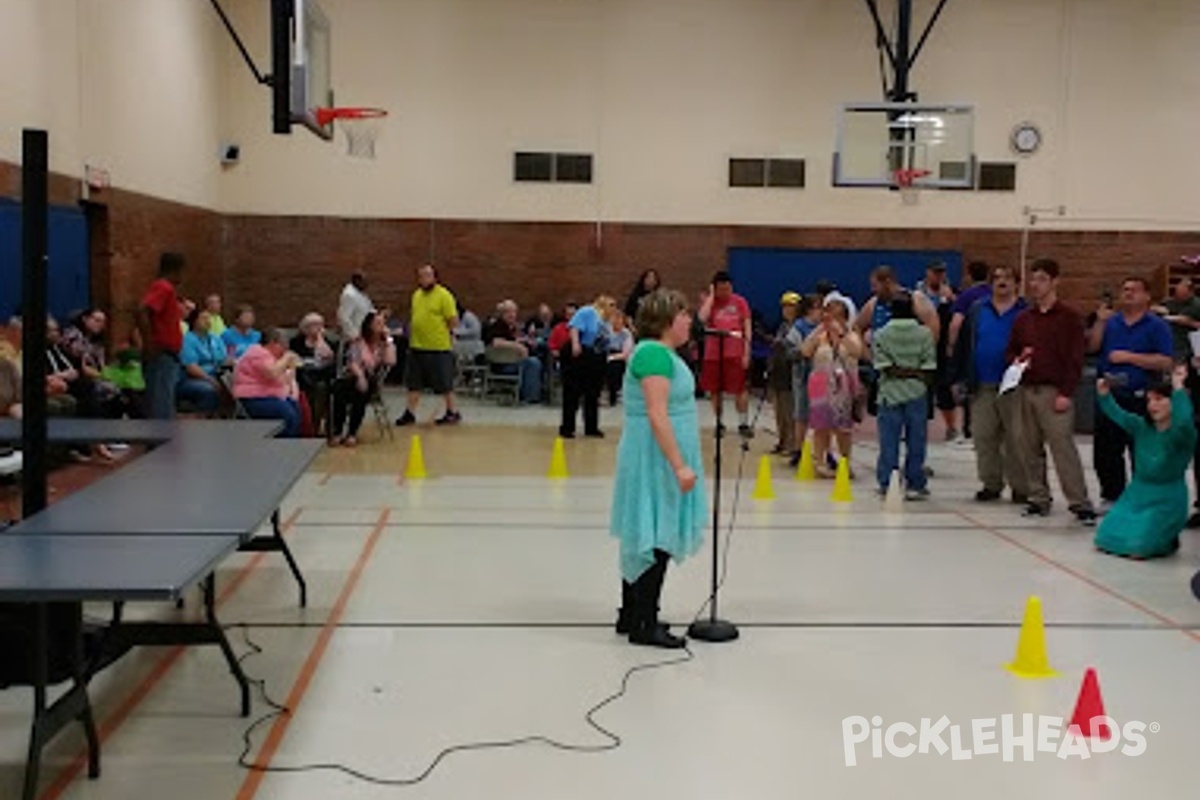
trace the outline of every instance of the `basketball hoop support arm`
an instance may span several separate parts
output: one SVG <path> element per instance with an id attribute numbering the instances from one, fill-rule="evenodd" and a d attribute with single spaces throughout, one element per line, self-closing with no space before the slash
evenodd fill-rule
<path id="1" fill-rule="evenodd" d="M 261 85 L 272 86 L 272 76 L 263 74 L 257 68 L 243 42 L 217 0 L 210 0 L 211 4 L 216 11 L 254 76 L 257 82 Z"/>
<path id="2" fill-rule="evenodd" d="M 917 94 L 911 91 L 909 82 L 911 70 L 945 7 L 947 0 L 940 0 L 925 27 L 915 47 L 911 47 L 913 12 L 913 0 L 897 0 L 897 29 L 894 44 L 888 37 L 880 15 L 877 0 L 864 0 L 871 14 L 875 28 L 876 47 L 885 54 L 892 68 L 894 78 L 892 86 L 888 89 L 886 77 L 884 81 L 885 100 L 893 102 L 917 101 Z"/>

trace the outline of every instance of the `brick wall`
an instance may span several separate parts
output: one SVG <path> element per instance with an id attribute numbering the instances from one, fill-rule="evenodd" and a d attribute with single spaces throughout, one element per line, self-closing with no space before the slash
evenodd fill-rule
<path id="1" fill-rule="evenodd" d="M 354 268 L 368 271 L 372 297 L 404 314 L 413 288 L 415 267 L 433 260 L 446 283 L 476 312 L 486 316 L 501 298 L 512 297 L 526 310 L 543 301 L 558 306 L 568 299 L 587 300 L 603 290 L 624 299 L 637 275 L 649 266 L 659 270 L 666 283 L 694 295 L 725 262 L 727 249 L 736 246 L 868 249 L 959 249 L 966 259 L 1017 264 L 1020 258 L 1020 232 L 1013 229 L 892 229 L 743 226 L 689 226 L 610 223 L 599 229 L 592 223 L 521 223 L 456 220 L 383 219 L 225 215 L 114 188 L 104 191 L 87 210 L 92 221 L 93 295 L 112 311 L 115 341 L 129 334 L 140 293 L 154 277 L 159 254 L 167 248 L 184 252 L 190 266 L 181 291 L 196 300 L 215 290 L 225 295 L 227 315 L 238 302 L 255 305 L 261 325 L 294 325 L 303 313 L 316 309 L 332 320 L 341 288 Z M 1057 258 L 1064 267 L 1063 296 L 1088 311 L 1106 288 L 1115 290 L 1126 274 L 1146 275 L 1164 289 L 1166 268 L 1185 254 L 1200 253 L 1200 232 L 1133 232 L 1057 231 L 1041 228 L 1030 236 L 1029 253 Z M 79 180 L 57 175 L 51 177 L 51 201 L 68 205 L 79 200 Z M 20 168 L 0 161 L 0 195 L 19 196 Z"/>
<path id="2" fill-rule="evenodd" d="M 738 246 L 868 249 L 961 249 L 965 259 L 1017 265 L 1020 257 L 1020 231 L 991 229 L 886 229 L 608 224 L 598 233 L 594 224 L 405 220 L 363 220 L 254 216 L 226 217 L 226 286 L 230 302 L 251 302 L 267 323 L 291 324 L 309 309 L 333 315 L 341 286 L 355 267 L 368 270 L 373 300 L 404 311 L 413 287 L 413 269 L 433 257 L 443 279 L 476 313 L 490 312 L 496 301 L 510 296 L 526 310 L 543 301 L 556 306 L 569 299 L 589 299 L 604 290 L 623 300 L 642 269 L 657 267 L 667 284 L 694 294 L 705 286 L 712 272 L 725 266 L 727 248 Z M 1166 268 L 1184 254 L 1200 252 L 1200 232 L 1091 232 L 1038 230 L 1030 236 L 1029 253 L 1056 258 L 1063 265 L 1062 296 L 1089 311 L 1106 287 L 1116 291 L 1126 274 L 1147 276 L 1163 291 Z"/>

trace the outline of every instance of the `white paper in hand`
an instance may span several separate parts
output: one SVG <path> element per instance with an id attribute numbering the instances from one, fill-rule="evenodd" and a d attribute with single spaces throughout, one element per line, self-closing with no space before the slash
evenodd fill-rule
<path id="1" fill-rule="evenodd" d="M 1200 357 L 1200 330 L 1188 332 L 1188 338 L 1192 351 L 1192 355 L 1195 357 Z"/>
<path id="2" fill-rule="evenodd" d="M 1016 388 L 1020 383 L 1024 372 L 1028 365 L 1028 361 L 1016 361 L 1005 370 L 999 389 L 999 393 L 1004 394 Z"/>

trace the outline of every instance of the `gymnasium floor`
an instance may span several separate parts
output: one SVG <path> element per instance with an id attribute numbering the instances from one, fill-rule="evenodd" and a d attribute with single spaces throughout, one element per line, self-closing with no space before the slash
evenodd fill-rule
<path id="1" fill-rule="evenodd" d="M 1200 607 L 1187 588 L 1200 563 L 1200 532 L 1187 532 L 1178 558 L 1141 564 L 1102 556 L 1060 507 L 1049 521 L 1026 521 L 1010 503 L 981 507 L 968 500 L 976 488 L 970 447 L 934 443 L 932 501 L 887 514 L 870 489 L 874 448 L 866 431 L 855 445 L 858 477 L 849 507 L 829 502 L 830 482 L 795 483 L 781 461 L 774 460 L 774 501 L 751 499 L 759 456 L 773 443 L 760 434 L 746 459 L 720 611 L 742 628 L 737 643 L 693 646 L 694 661 L 634 675 L 625 695 L 594 717 L 624 740 L 612 753 L 572 754 L 538 746 L 450 755 L 420 786 L 375 787 L 338 772 L 254 775 L 236 767 L 248 721 L 238 717 L 236 689 L 215 648 L 136 651 L 92 684 L 106 738 L 102 780 L 82 778 L 75 734 L 59 737 L 44 768 L 43 800 L 169 797 L 173 800 L 336 800 L 342 798 L 756 798 L 1116 798 L 1193 796 L 1200 729 Z M 630 647 L 610 629 L 619 592 L 606 517 L 620 413 L 603 409 L 608 439 L 568 441 L 569 481 L 546 480 L 556 422 L 554 410 L 465 406 L 466 425 L 450 431 L 419 427 L 428 480 L 403 481 L 412 429 L 396 429 L 394 442 L 380 442 L 369 418 L 359 450 L 327 452 L 283 508 L 289 538 L 310 583 L 309 609 L 297 608 L 295 587 L 281 560 L 271 555 L 231 559 L 218 576 L 223 623 L 239 653 L 263 649 L 244 663 L 293 714 L 264 721 L 253 733 L 253 752 L 277 767 L 335 763 L 388 779 L 417 775 L 447 746 L 540 734 L 577 745 L 602 746 L 608 741 L 584 722 L 585 712 L 618 689 L 628 668 L 676 654 Z M 944 716 L 962 728 L 962 747 L 972 749 L 971 720 L 1021 714 L 1070 717 L 1086 667 L 1096 667 L 1107 713 L 1121 726 L 1138 721 L 1151 727 L 1143 754 L 1099 753 L 1086 760 L 1037 751 L 1031 763 L 988 754 L 957 762 L 949 752 L 871 758 L 870 742 L 858 745 L 856 766 L 846 765 L 841 721 L 855 715 L 914 725 Z M 1054 680 L 1023 681 L 1007 673 L 1028 596 L 1041 597 Z M 28 694 L 0 692 L 0 798 L 17 795 L 28 729 Z M 675 624 L 690 622 L 706 595 L 712 557 L 709 549 L 667 576 L 663 614 Z M 725 440 L 727 520 L 740 456 L 734 440 Z M 270 711 L 257 697 L 253 718 Z M 140 613 L 175 613 L 152 605 Z"/>

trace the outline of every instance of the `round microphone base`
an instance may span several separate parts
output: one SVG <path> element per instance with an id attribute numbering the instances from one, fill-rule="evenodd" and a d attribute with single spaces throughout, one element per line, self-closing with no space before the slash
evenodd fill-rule
<path id="1" fill-rule="evenodd" d="M 688 631 L 688 637 L 696 640 L 715 643 L 734 641 L 739 638 L 739 630 L 732 624 L 726 620 L 699 620 L 690 625 Z"/>

